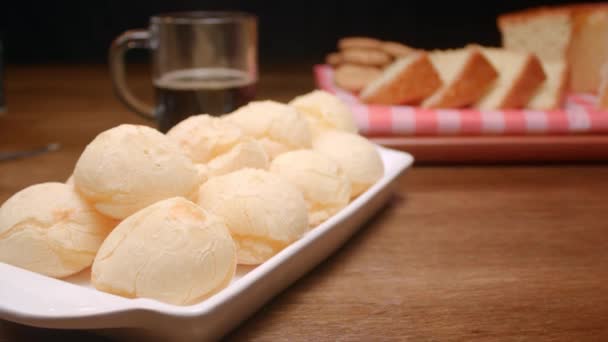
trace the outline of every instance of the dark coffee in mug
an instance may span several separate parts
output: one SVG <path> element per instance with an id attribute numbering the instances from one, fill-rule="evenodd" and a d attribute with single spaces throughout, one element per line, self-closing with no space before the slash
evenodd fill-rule
<path id="1" fill-rule="evenodd" d="M 150 23 L 147 29 L 128 30 L 114 40 L 110 49 L 110 70 L 115 91 L 119 99 L 134 112 L 157 122 L 158 129 L 166 133 L 171 127 L 190 116 L 197 114 L 207 114 L 217 116 L 233 111 L 254 99 L 258 74 L 257 57 L 257 16 L 241 12 L 195 11 L 159 14 L 150 18 Z M 152 60 L 152 80 L 156 93 L 154 104 L 148 104 L 138 99 L 127 86 L 124 59 L 126 51 L 135 48 L 150 49 Z"/>
<path id="2" fill-rule="evenodd" d="M 157 117 L 160 131 L 165 132 L 177 123 L 194 114 L 207 114 L 218 116 L 230 112 L 254 99 L 256 88 L 255 80 L 250 77 L 247 73 L 236 69 L 216 68 L 200 68 L 196 69 L 180 70 L 167 73 L 154 82 L 157 101 Z"/>

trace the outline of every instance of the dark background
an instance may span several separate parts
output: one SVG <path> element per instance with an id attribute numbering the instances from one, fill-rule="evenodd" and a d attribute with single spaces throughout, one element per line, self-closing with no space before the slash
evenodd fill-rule
<path id="1" fill-rule="evenodd" d="M 190 10 L 236 9 L 251 12 L 259 16 L 260 63 L 298 60 L 321 61 L 324 55 L 334 49 L 338 38 L 351 35 L 366 35 L 388 40 L 400 41 L 419 48 L 442 48 L 457 47 L 473 42 L 488 45 L 500 45 L 500 38 L 495 22 L 497 14 L 528 7 L 577 1 L 448 1 L 442 2 L 433 0 L 399 1 L 368 0 L 364 1 L 238 1 L 233 0 L 213 1 L 208 0 L 168 1 L 82 1 L 78 2 L 48 1 L 37 2 L 4 0 L 0 12 L 0 33 L 3 37 L 5 62 L 10 64 L 71 62 L 80 63 L 105 63 L 107 59 L 107 49 L 113 38 L 126 29 L 146 27 L 149 16 L 167 11 Z M 135 53 L 129 57 L 135 60 L 145 60 L 145 53 Z"/>

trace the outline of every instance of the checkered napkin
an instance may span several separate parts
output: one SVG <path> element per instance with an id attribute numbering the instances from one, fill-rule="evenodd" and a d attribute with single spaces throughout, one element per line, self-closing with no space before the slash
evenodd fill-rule
<path id="1" fill-rule="evenodd" d="M 353 110 L 361 133 L 371 136 L 446 135 L 541 135 L 608 133 L 608 112 L 595 109 L 596 97 L 588 94 L 572 94 L 567 96 L 563 109 L 548 111 L 518 110 L 483 111 L 471 109 L 444 110 L 405 106 L 370 105 L 361 103 L 355 95 L 337 87 L 333 81 L 333 69 L 327 65 L 314 65 L 314 73 L 318 88 L 331 92 L 346 102 Z"/>

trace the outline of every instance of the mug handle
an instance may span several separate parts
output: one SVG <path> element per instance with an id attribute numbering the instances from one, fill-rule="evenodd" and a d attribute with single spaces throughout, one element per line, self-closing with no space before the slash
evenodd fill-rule
<path id="1" fill-rule="evenodd" d="M 110 48 L 109 57 L 110 75 L 115 92 L 118 98 L 128 107 L 136 113 L 145 118 L 153 120 L 155 117 L 155 111 L 153 107 L 136 98 L 131 92 L 127 86 L 125 74 L 125 68 L 124 57 L 126 52 L 131 49 L 138 48 L 150 49 L 150 34 L 148 30 L 140 29 L 125 31 L 113 41 Z"/>

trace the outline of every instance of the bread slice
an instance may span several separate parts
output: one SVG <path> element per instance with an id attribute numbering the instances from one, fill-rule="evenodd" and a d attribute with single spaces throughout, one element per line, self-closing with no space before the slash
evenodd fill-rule
<path id="1" fill-rule="evenodd" d="M 405 57 L 398 59 L 390 65 L 383 71 L 382 75 L 373 81 L 364 88 L 361 93 L 361 100 L 366 103 L 375 104 L 395 105 L 400 104 L 418 104 L 424 99 L 433 94 L 442 84 L 441 80 L 438 73 L 431 62 L 426 52 L 416 52 Z"/>
<path id="2" fill-rule="evenodd" d="M 563 102 L 567 88 L 568 76 L 568 64 L 563 60 L 559 61 L 542 61 L 543 70 L 547 78 L 539 87 L 525 107 L 530 109 L 539 110 L 550 110 L 560 108 Z"/>
<path id="3" fill-rule="evenodd" d="M 598 91 L 598 97 L 597 108 L 604 110 L 608 110 L 608 62 L 604 63 L 601 69 L 601 76 L 600 85 Z"/>
<path id="4" fill-rule="evenodd" d="M 479 100 L 475 103 L 474 107 L 484 110 L 505 109 L 516 109 L 523 108 L 529 101 L 538 88 L 546 78 L 540 60 L 534 55 L 530 53 L 510 51 L 498 48 L 488 48 L 484 47 L 480 49 L 484 55 L 490 62 L 498 72 L 498 77 L 493 83 L 487 93 Z"/>
<path id="5" fill-rule="evenodd" d="M 434 51 L 429 54 L 431 61 L 439 73 L 443 86 L 430 97 L 425 100 L 422 104 L 423 107 L 432 108 L 458 108 L 467 106 L 473 104 L 482 97 L 494 80 L 498 77 L 498 73 L 492 65 L 480 51 L 474 47 L 469 48 L 440 51 Z"/>
<path id="6" fill-rule="evenodd" d="M 573 16 L 573 36 L 568 53 L 567 58 L 573 71 L 570 75 L 570 87 L 575 92 L 595 93 L 600 85 L 600 79 L 601 69 L 604 61 L 608 59 L 608 5 L 588 7 L 578 7 Z"/>
<path id="7" fill-rule="evenodd" d="M 563 6 L 558 7 L 546 7 L 534 8 L 500 15 L 497 20 L 498 27 L 502 35 L 502 45 L 505 49 L 532 53 L 544 60 L 564 60 L 566 56 L 571 43 L 573 29 L 572 12 L 570 8 Z"/>
<path id="8" fill-rule="evenodd" d="M 569 68 L 569 89 L 575 92 L 595 92 L 599 89 L 600 77 L 600 70 L 604 61 L 608 59 L 608 13 L 608 3 L 598 4 L 574 4 L 558 6 L 535 8 L 504 14 L 498 17 L 498 26 L 502 36 L 503 47 L 511 50 L 532 52 L 543 60 L 566 60 Z"/>

